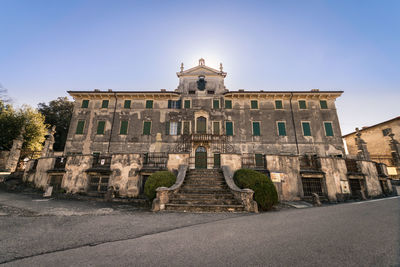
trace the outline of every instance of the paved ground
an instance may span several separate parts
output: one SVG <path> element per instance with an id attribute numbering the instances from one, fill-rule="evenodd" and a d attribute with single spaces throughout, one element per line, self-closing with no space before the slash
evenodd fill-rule
<path id="1" fill-rule="evenodd" d="M 77 265 L 108 266 L 147 265 L 176 266 L 259 265 L 284 266 L 400 266 L 400 198 L 392 198 L 375 201 L 351 203 L 318 208 L 294 209 L 252 215 L 242 214 L 212 214 L 154 213 L 141 210 L 136 210 L 129 205 L 118 205 L 73 201 L 36 201 L 30 197 L 0 192 L 0 213 L 4 214 L 0 219 L 0 261 L 11 266 L 68 266 Z"/>

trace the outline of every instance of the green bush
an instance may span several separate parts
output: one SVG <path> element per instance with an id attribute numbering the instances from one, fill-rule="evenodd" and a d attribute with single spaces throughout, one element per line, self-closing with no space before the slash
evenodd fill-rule
<path id="1" fill-rule="evenodd" d="M 152 201 L 156 196 L 156 189 L 159 187 L 168 187 L 172 186 L 175 182 L 176 178 L 171 172 L 167 171 L 158 171 L 149 176 L 145 184 L 144 191 L 145 195 Z"/>
<path id="2" fill-rule="evenodd" d="M 260 210 L 270 210 L 274 205 L 278 203 L 278 195 L 275 187 L 271 180 L 265 175 L 259 172 L 253 170 L 247 169 L 241 169 L 236 171 L 233 178 L 237 186 L 241 188 L 248 188 L 254 190 L 254 199 L 257 203 Z"/>

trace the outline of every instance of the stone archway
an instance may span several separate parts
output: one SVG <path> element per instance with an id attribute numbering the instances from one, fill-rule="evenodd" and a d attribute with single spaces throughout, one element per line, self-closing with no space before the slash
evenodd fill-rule
<path id="1" fill-rule="evenodd" d="M 198 146 L 195 152 L 195 168 L 198 169 L 207 169 L 207 151 L 205 147 L 201 146 Z"/>

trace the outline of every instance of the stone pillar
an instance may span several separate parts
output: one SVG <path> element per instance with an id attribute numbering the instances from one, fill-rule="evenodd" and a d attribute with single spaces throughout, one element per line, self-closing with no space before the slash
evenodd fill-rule
<path id="1" fill-rule="evenodd" d="M 53 146 L 55 142 L 54 135 L 56 131 L 55 130 L 56 126 L 53 126 L 49 131 L 45 141 L 44 146 L 41 153 L 41 157 L 46 157 L 50 156 L 50 154 L 53 150 Z"/>
<path id="2" fill-rule="evenodd" d="M 370 160 L 370 156 L 367 148 L 367 144 L 361 137 L 361 133 L 357 127 L 356 129 L 356 135 L 355 142 L 357 145 L 358 150 L 357 155 L 358 153 L 358 158 L 364 160 Z"/>
<path id="3" fill-rule="evenodd" d="M 394 134 L 392 133 L 388 135 L 391 138 L 390 143 L 391 153 L 393 161 L 393 164 L 398 167 L 400 167 L 400 143 L 395 139 L 394 138 Z"/>
<path id="4" fill-rule="evenodd" d="M 24 127 L 17 138 L 13 140 L 13 144 L 6 164 L 5 169 L 10 172 L 15 172 L 15 171 L 17 167 L 21 152 L 22 146 L 24 141 L 24 137 L 23 136 L 25 132 L 25 131 Z"/>

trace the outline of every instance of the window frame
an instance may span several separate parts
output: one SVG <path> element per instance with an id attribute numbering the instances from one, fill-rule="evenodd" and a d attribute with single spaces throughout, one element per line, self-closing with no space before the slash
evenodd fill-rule
<path id="1" fill-rule="evenodd" d="M 320 109 L 323 110 L 329 109 L 328 106 L 328 101 L 324 99 L 320 100 Z M 323 101 L 325 104 L 325 106 L 322 105 Z"/>
<path id="2" fill-rule="evenodd" d="M 333 122 L 331 121 L 325 121 L 323 122 L 325 135 L 327 137 L 332 137 L 336 136 L 334 134 L 333 126 Z M 326 128 L 326 124 L 330 124 L 332 135 L 328 135 L 328 133 Z"/>
<path id="3" fill-rule="evenodd" d="M 232 100 L 230 99 L 225 99 L 224 102 L 224 108 L 227 109 L 232 109 L 233 104 L 232 106 Z M 226 104 L 228 101 L 230 104 L 230 105 L 228 108 Z"/>
<path id="4" fill-rule="evenodd" d="M 187 135 L 191 134 L 191 121 L 182 121 L 182 134 L 186 134 L 184 135 L 189 134 Z M 188 133 L 185 133 L 184 131 L 185 127 L 185 123 L 188 123 L 189 127 L 188 128 Z"/>
<path id="5" fill-rule="evenodd" d="M 252 136 L 261 136 L 261 122 L 259 121 L 252 121 Z M 258 135 L 255 135 L 254 126 L 256 124 L 258 124 Z"/>
<path id="6" fill-rule="evenodd" d="M 275 100 L 274 101 L 274 106 L 276 110 L 280 110 L 284 109 L 284 107 L 283 100 L 281 99 L 277 99 Z M 278 108 L 276 103 L 278 102 L 276 101 L 280 101 L 281 106 L 282 107 Z"/>
<path id="7" fill-rule="evenodd" d="M 131 107 L 132 101 L 130 100 L 124 100 L 124 109 L 131 109 Z M 126 104 L 129 103 L 129 106 Z"/>
<path id="8" fill-rule="evenodd" d="M 76 128 L 75 133 L 77 135 L 83 135 L 84 133 L 85 126 L 86 122 L 85 120 L 79 120 L 78 119 Z M 83 122 L 82 128 L 81 132 L 78 132 L 79 123 L 82 122 Z"/>
<path id="9" fill-rule="evenodd" d="M 226 120 L 225 123 L 225 132 L 226 136 L 234 136 L 235 133 L 234 128 L 234 123 L 235 122 Z M 232 127 L 232 134 L 230 135 L 228 134 L 227 127 L 227 123 L 231 123 Z"/>
<path id="10" fill-rule="evenodd" d="M 88 99 L 83 99 L 81 104 L 81 108 L 88 108 L 89 106 L 89 104 L 90 100 Z"/>
<path id="11" fill-rule="evenodd" d="M 120 129 L 119 134 L 122 135 L 126 135 L 128 134 L 129 122 L 128 120 L 121 120 L 120 125 Z M 126 124 L 125 133 L 122 133 L 123 126 L 122 128 L 124 122 L 126 122 Z"/>
<path id="12" fill-rule="evenodd" d="M 145 109 L 153 109 L 154 103 L 154 101 L 152 100 L 146 100 L 145 107 Z"/>
<path id="13" fill-rule="evenodd" d="M 310 121 L 301 121 L 301 125 L 302 131 L 304 137 L 310 137 L 312 136 L 311 125 Z M 309 135 L 306 135 L 305 132 L 304 128 L 304 124 L 308 124 L 309 130 Z"/>
<path id="14" fill-rule="evenodd" d="M 146 120 L 144 121 L 143 122 L 143 126 L 142 135 L 150 136 L 151 134 L 152 125 L 152 121 Z M 145 133 L 145 125 L 146 123 L 150 123 L 149 132 L 150 133 Z"/>
<path id="15" fill-rule="evenodd" d="M 220 121 L 212 121 L 212 131 L 213 135 L 220 135 L 221 133 L 221 125 Z M 217 124 L 218 122 L 218 132 L 217 134 L 215 130 L 216 128 L 214 127 L 216 122 Z"/>
<path id="16" fill-rule="evenodd" d="M 108 99 L 104 99 L 103 101 L 102 99 L 101 109 L 108 109 L 109 104 L 109 100 Z"/>
<path id="17" fill-rule="evenodd" d="M 277 133 L 278 136 L 281 137 L 287 136 L 286 123 L 286 121 L 276 121 Z M 283 123 L 284 127 L 285 134 L 284 135 L 280 135 L 280 132 L 279 123 Z"/>
<path id="18" fill-rule="evenodd" d="M 213 99 L 212 106 L 213 109 L 220 109 L 220 100 L 218 99 Z M 214 107 L 216 106 L 215 103 L 218 103 L 218 107 Z"/>
<path id="19" fill-rule="evenodd" d="M 257 100 L 250 100 L 250 109 L 255 110 L 259 109 L 259 101 Z M 256 105 L 256 107 L 253 107 L 253 103 L 257 104 Z"/>
<path id="20" fill-rule="evenodd" d="M 190 109 L 192 105 L 191 104 L 191 100 L 189 99 L 185 99 L 184 102 L 184 108 L 186 109 Z M 189 105 L 187 108 L 186 103 L 189 103 Z"/>
<path id="21" fill-rule="evenodd" d="M 307 106 L 307 101 L 304 99 L 300 99 L 299 101 L 298 99 L 298 104 L 299 110 L 307 110 L 308 104 Z M 306 107 L 302 108 L 300 102 L 303 102 L 304 101 L 305 106 Z"/>
<path id="22" fill-rule="evenodd" d="M 96 135 L 103 135 L 105 134 L 106 122 L 105 120 L 98 120 L 97 122 Z M 101 130 L 100 125 L 103 124 L 102 128 L 102 132 L 100 134 L 99 131 L 100 128 Z"/>

